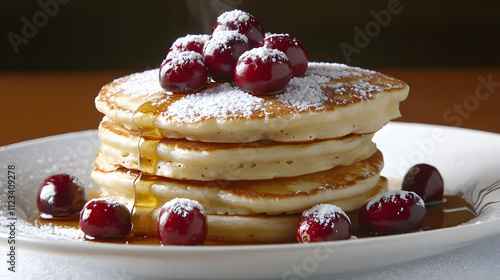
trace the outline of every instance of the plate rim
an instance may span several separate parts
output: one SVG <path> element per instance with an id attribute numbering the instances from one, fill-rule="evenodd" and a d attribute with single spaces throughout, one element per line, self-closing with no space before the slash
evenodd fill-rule
<path id="1" fill-rule="evenodd" d="M 16 240 L 30 244 L 34 244 L 41 241 L 49 243 L 42 246 L 38 245 L 37 247 L 41 247 L 50 246 L 56 244 L 61 244 L 76 248 L 82 246 L 86 246 L 93 250 L 103 251 L 112 250 L 112 251 L 119 250 L 118 248 L 126 248 L 129 252 L 154 250 L 167 253 L 176 253 L 190 251 L 198 251 L 202 250 L 207 251 L 236 251 L 256 249 L 257 250 L 276 250 L 304 248 L 313 248 L 319 246 L 324 246 L 342 243 L 343 244 L 349 244 L 355 242 L 360 244 L 365 243 L 371 243 L 379 240 L 387 242 L 393 239 L 405 239 L 409 235 L 416 235 L 424 237 L 431 235 L 445 234 L 451 231 L 465 231 L 471 228 L 480 228 L 484 227 L 488 228 L 498 224 L 500 231 L 500 218 L 495 218 L 497 219 L 468 224 L 463 224 L 458 226 L 432 230 L 372 237 L 367 238 L 333 241 L 317 242 L 304 244 L 298 243 L 268 244 L 228 245 L 192 246 L 168 245 L 169 246 L 149 245 L 121 244 L 96 242 L 81 240 L 70 240 L 48 239 L 22 235 L 16 236 Z M 0 240 L 7 240 L 8 233 L 0 232 Z M 481 237 L 477 237 L 477 241 L 488 236 L 485 232 L 481 232 Z"/>

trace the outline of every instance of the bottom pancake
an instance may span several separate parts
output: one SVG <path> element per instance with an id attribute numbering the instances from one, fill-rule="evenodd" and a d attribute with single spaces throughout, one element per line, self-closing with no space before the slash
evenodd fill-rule
<path id="1" fill-rule="evenodd" d="M 326 203 L 337 205 L 346 212 L 357 209 L 368 199 L 387 190 L 387 180 L 379 175 L 384 163 L 382 155 L 379 150 L 371 157 L 347 166 L 341 166 L 328 170 L 296 177 L 248 181 L 216 181 L 206 182 L 186 180 L 179 180 L 145 174 L 107 163 L 102 157 L 96 157 L 92 178 L 101 186 L 102 196 L 111 196 L 126 203 L 133 211 L 133 233 L 139 235 L 156 235 L 156 224 L 159 210 L 165 202 L 177 197 L 182 197 L 196 200 L 202 204 L 208 215 L 209 230 L 208 239 L 220 241 L 262 243 L 291 241 L 294 237 L 297 222 L 302 212 L 317 204 Z"/>
<path id="2" fill-rule="evenodd" d="M 301 214 L 287 215 L 268 215 L 262 214 L 260 215 L 208 215 L 208 232 L 207 239 L 216 241 L 231 242 L 254 243 L 273 243 L 296 242 L 296 230 Z M 380 177 L 378 184 L 369 192 L 352 199 L 362 204 L 371 197 L 386 192 L 388 183 L 386 177 Z M 158 211 L 153 212 L 154 229 L 156 230 L 156 223 Z M 330 203 L 335 205 L 335 200 Z M 136 230 L 140 231 L 141 227 Z"/>
<path id="3" fill-rule="evenodd" d="M 208 231 L 207 240 L 235 243 L 275 243 L 296 242 L 296 230 L 301 214 L 288 214 L 275 215 L 260 214 L 240 215 L 222 215 L 211 214 L 207 215 L 208 225 Z M 157 222 L 160 208 L 153 211 L 150 215 L 140 215 L 135 211 L 134 217 L 133 234 L 138 235 L 157 236 Z M 355 203 L 361 205 L 370 198 L 382 193 L 387 192 L 387 179 L 381 176 L 380 179 L 374 188 L 364 194 L 351 198 L 351 203 Z M 337 206 L 342 204 L 335 201 L 326 202 Z"/>

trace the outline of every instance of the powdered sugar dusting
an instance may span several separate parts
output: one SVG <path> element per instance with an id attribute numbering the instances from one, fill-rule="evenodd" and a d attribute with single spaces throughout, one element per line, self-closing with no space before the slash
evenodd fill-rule
<path id="1" fill-rule="evenodd" d="M 126 205 L 125 204 L 110 197 L 101 197 L 99 198 L 95 198 L 90 200 L 85 204 L 84 208 L 85 208 L 91 203 L 99 202 L 103 202 L 107 204 L 105 205 L 110 208 L 113 207 L 126 207 Z"/>
<path id="2" fill-rule="evenodd" d="M 170 69 L 176 72 L 181 71 L 177 68 L 193 64 L 200 64 L 204 65 L 204 63 L 202 55 L 196 52 L 192 51 L 184 51 L 178 53 L 174 52 L 170 52 L 167 56 L 160 69 L 162 77 L 164 76 L 166 71 Z"/>
<path id="3" fill-rule="evenodd" d="M 163 90 L 158 80 L 159 74 L 159 69 L 153 69 L 140 73 L 136 73 L 113 81 L 117 83 L 117 85 L 111 89 L 109 96 L 113 97 L 113 93 L 122 92 L 129 98 L 132 99 L 153 94 L 153 93 L 162 92 Z"/>
<path id="4" fill-rule="evenodd" d="M 297 38 L 293 37 L 286 33 L 280 33 L 282 34 L 276 33 L 272 34 L 266 34 L 265 38 L 268 40 L 263 41 L 265 47 L 269 47 L 270 43 L 274 41 L 275 42 L 279 42 L 285 40 L 287 38 L 291 39 L 291 41 L 295 46 L 299 46 L 300 43 L 299 42 Z"/>
<path id="5" fill-rule="evenodd" d="M 92 212 L 92 207 L 87 207 L 91 204 L 93 204 L 97 202 L 102 202 L 106 203 L 107 208 L 125 207 L 127 206 L 123 203 L 118 201 L 110 197 L 104 197 L 100 198 L 95 198 L 88 201 L 83 207 L 81 216 L 83 220 L 87 220 L 90 216 Z"/>
<path id="6" fill-rule="evenodd" d="M 349 218 L 342 209 L 337 206 L 330 204 L 317 204 L 308 210 L 303 212 L 302 217 L 307 217 L 310 219 L 312 219 L 321 225 L 327 225 L 331 223 L 333 219 L 337 216 L 345 216 L 350 223 Z"/>
<path id="7" fill-rule="evenodd" d="M 191 42 L 194 42 L 200 44 L 201 46 L 205 44 L 209 39 L 211 35 L 205 34 L 198 34 L 192 35 L 194 34 L 189 34 L 187 35 L 176 39 L 172 45 L 172 48 L 182 49 L 186 49 L 188 44 Z"/>
<path id="8" fill-rule="evenodd" d="M 375 72 L 342 64 L 309 62 L 307 72 L 302 77 L 293 77 L 281 94 L 258 97 L 244 91 L 232 83 L 213 84 L 200 92 L 180 97 L 171 98 L 172 93 L 164 91 L 161 87 L 158 78 L 158 69 L 143 72 L 131 75 L 115 81 L 114 86 L 109 87 L 107 95 L 111 104 L 120 104 L 137 99 L 147 99 L 151 96 L 159 97 L 162 93 L 166 94 L 164 98 L 168 105 L 161 115 L 175 122 L 193 123 L 213 118 L 223 120 L 237 118 L 249 118 L 256 115 L 263 117 L 273 116 L 273 108 L 278 106 L 294 113 L 327 110 L 333 106 L 359 102 L 373 98 L 376 94 L 403 85 L 392 80 L 386 81 Z M 259 55 L 263 55 L 267 50 L 259 49 L 253 49 Z M 232 31 L 220 32 L 225 33 Z M 236 32 L 240 36 L 244 36 Z"/>
<path id="9" fill-rule="evenodd" d="M 294 107 L 300 112 L 311 108 L 324 109 L 324 103 L 328 101 L 332 101 L 324 91 L 323 89 L 327 87 L 331 88 L 335 88 L 335 93 L 340 94 L 344 94 L 350 89 L 351 97 L 355 99 L 363 99 L 372 97 L 370 93 L 381 88 L 366 82 L 360 82 L 355 80 L 354 82 L 334 82 L 335 80 L 358 79 L 367 74 L 373 74 L 375 72 L 342 64 L 330 63 L 320 63 L 310 62 L 307 71 L 303 77 L 293 77 L 283 93 L 277 96 L 277 100 Z"/>
<path id="10" fill-rule="evenodd" d="M 336 87 L 335 92 L 336 93 L 340 95 L 342 95 L 348 92 L 348 89 L 356 94 L 352 94 L 352 98 L 353 97 L 362 99 L 374 97 L 371 93 L 372 92 L 376 92 L 381 91 L 384 89 L 378 85 L 373 84 L 366 81 L 361 80 L 356 83 L 350 84 L 343 84 L 341 83 L 334 86 L 332 87 Z"/>
<path id="11" fill-rule="evenodd" d="M 367 204 L 366 206 L 366 210 L 369 210 L 374 205 L 379 202 L 384 202 L 397 203 L 399 198 L 399 200 L 404 201 L 413 196 L 409 196 L 407 195 L 411 192 L 407 191 L 401 190 L 395 190 L 397 191 L 388 192 L 380 194 L 369 199 Z M 417 203 L 417 205 L 421 205 L 419 206 L 425 207 L 425 205 L 424 201 L 420 198 Z M 379 203 L 378 205 L 380 208 L 382 204 Z"/>
<path id="12" fill-rule="evenodd" d="M 212 37 L 205 44 L 203 52 L 204 52 L 204 55 L 213 55 L 217 51 L 224 51 L 232 46 L 227 42 L 234 41 L 240 41 L 248 44 L 248 38 L 244 35 L 236 31 L 230 30 L 228 31 L 224 31 L 213 33 Z"/>
<path id="13" fill-rule="evenodd" d="M 171 117 L 175 121 L 191 123 L 197 122 L 210 117 L 227 118 L 238 116 L 246 118 L 250 117 L 254 110 L 259 109 L 263 99 L 257 97 L 245 92 L 237 87 L 228 83 L 224 83 L 199 93 L 187 95 L 179 100 L 171 104 L 168 109 L 164 114 Z"/>
<path id="14" fill-rule="evenodd" d="M 206 216 L 206 213 L 202 205 L 197 201 L 185 198 L 175 198 L 165 203 L 162 208 L 170 208 L 172 212 L 183 217 L 185 217 L 196 208 L 197 209 L 198 209 L 203 216 Z"/>
<path id="15" fill-rule="evenodd" d="M 321 85 L 329 81 L 328 77 L 311 74 L 306 76 L 292 78 L 283 93 L 277 96 L 277 100 L 294 107 L 299 111 L 303 111 L 312 107 L 321 108 L 324 102 L 328 100 L 328 97 L 323 93 Z"/>
<path id="16" fill-rule="evenodd" d="M 377 72 L 360 68 L 338 63 L 313 62 L 312 62 L 310 62 L 308 68 L 311 72 L 317 75 L 324 76 L 328 76 L 335 80 L 347 78 L 360 77 L 369 73 L 373 74 Z"/>
<path id="17" fill-rule="evenodd" d="M 73 227 L 57 226 L 50 224 L 43 224 L 39 226 L 34 225 L 29 222 L 22 219 L 16 219 L 16 234 L 20 236 L 34 237 L 44 239 L 58 240 L 79 241 L 84 241 L 84 233 L 80 230 Z M 7 218 L 8 216 L 6 212 L 0 211 L 0 227 L 7 228 L 12 221 Z"/>
<path id="18" fill-rule="evenodd" d="M 272 49 L 263 47 L 257 47 L 259 48 L 254 48 L 243 53 L 239 59 L 242 60 L 250 58 L 253 62 L 258 60 L 263 61 L 270 59 L 269 58 L 276 60 L 276 58 L 277 58 L 283 61 L 288 60 L 287 56 L 283 52 L 276 49 Z"/>
<path id="19" fill-rule="evenodd" d="M 49 223 L 45 224 L 36 221 L 32 223 L 23 219 L 16 219 L 16 233 L 20 236 L 34 237 L 44 239 L 74 241 L 85 241 L 85 234 L 79 228 L 70 226 L 58 225 L 55 223 Z M 90 215 L 91 210 L 86 207 L 90 202 L 98 200 L 103 201 L 110 207 L 120 205 L 126 207 L 123 203 L 111 198 L 97 198 L 88 201 L 84 208 L 83 217 Z M 8 215 L 0 208 L 0 227 L 7 227 L 12 221 L 7 219 Z"/>
<path id="20" fill-rule="evenodd" d="M 237 24 L 249 21 L 251 18 L 250 14 L 246 12 L 236 9 L 235 10 L 229 11 L 223 13 L 217 18 L 218 26 L 226 26 L 233 23 Z"/>

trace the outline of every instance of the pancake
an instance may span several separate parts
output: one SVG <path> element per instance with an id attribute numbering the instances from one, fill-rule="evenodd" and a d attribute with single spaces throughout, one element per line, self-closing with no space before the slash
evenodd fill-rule
<path id="1" fill-rule="evenodd" d="M 141 174 L 137 171 L 131 170 L 104 162 L 97 156 L 92 177 L 102 188 L 103 195 L 113 197 L 124 202 L 130 207 L 134 207 L 133 219 L 134 223 L 134 234 L 154 234 L 156 221 L 154 217 L 165 202 L 177 197 L 182 197 L 196 200 L 202 204 L 208 215 L 258 215 L 299 214 L 303 211 L 319 203 L 332 203 L 347 211 L 358 209 L 369 198 L 375 193 L 379 193 L 386 190 L 386 185 L 380 186 L 380 172 L 383 166 L 383 156 L 378 150 L 374 155 L 366 159 L 347 166 L 339 166 L 329 170 L 295 177 L 265 180 L 245 181 L 217 181 L 207 182 L 183 180 L 178 180 L 162 177 Z"/>
<path id="2" fill-rule="evenodd" d="M 109 196 L 125 203 L 132 211 L 133 233 L 139 235 L 157 235 L 156 225 L 160 208 L 167 202 L 175 198 L 187 198 L 198 201 L 204 208 L 208 216 L 208 239 L 220 241 L 265 243 L 294 241 L 297 224 L 302 212 L 320 203 L 329 203 L 348 211 L 356 210 L 370 198 L 387 191 L 387 180 L 379 175 L 383 167 L 383 156 L 372 141 L 373 134 L 391 120 L 400 116 L 399 103 L 408 97 L 409 86 L 404 82 L 377 72 L 335 63 L 309 63 L 306 73 L 301 77 L 294 77 L 282 93 L 262 96 L 255 96 L 242 90 L 232 82 L 209 82 L 201 92 L 186 94 L 175 94 L 162 89 L 158 81 L 158 68 L 116 79 L 102 88 L 95 100 L 96 108 L 105 115 L 99 127 L 101 145 L 95 158 L 92 179 L 101 186 L 102 196 Z"/>
<path id="3" fill-rule="evenodd" d="M 363 135 L 349 135 L 341 138 L 306 142 L 280 142 L 263 140 L 247 143 L 211 143 L 178 139 L 163 138 L 158 140 L 158 144 L 150 147 L 143 148 L 142 154 L 156 155 L 154 175 L 177 179 L 199 180 L 203 181 L 222 180 L 255 180 L 297 176 L 330 169 L 336 166 L 348 165 L 371 156 L 377 151 L 375 144 L 371 140 L 373 133 Z M 141 139 L 141 132 L 131 130 L 104 118 L 99 127 L 99 135 L 101 142 L 99 157 L 103 157 L 109 163 L 136 170 L 147 171 L 141 169 L 138 144 Z M 143 151 L 147 148 L 152 150 Z"/>
<path id="4" fill-rule="evenodd" d="M 264 215 L 208 215 L 208 232 L 207 239 L 211 240 L 231 242 L 256 243 L 269 243 L 296 242 L 296 230 L 301 214 L 289 215 Z M 376 186 L 370 191 L 356 198 L 363 201 L 363 203 L 370 198 L 387 191 L 387 178 L 381 177 Z M 152 221 L 157 221 L 158 211 L 154 211 Z M 330 204 L 338 205 L 335 200 Z M 154 228 L 157 226 L 154 223 Z"/>
<path id="5" fill-rule="evenodd" d="M 354 133 L 359 134 L 373 133 L 391 120 L 400 116 L 399 103 L 408 96 L 409 86 L 404 82 L 376 72 L 340 64 L 326 63 L 309 63 L 308 69 L 303 77 L 294 77 L 281 94 L 262 96 L 257 97 L 245 92 L 232 83 L 210 83 L 207 88 L 198 93 L 183 95 L 164 91 L 160 86 L 158 80 L 158 69 L 133 74 L 116 80 L 104 86 L 95 100 L 96 108 L 111 120 L 134 130 L 158 129 L 162 136 L 168 138 L 183 138 L 194 141 L 213 142 L 231 142 L 236 143 L 269 140 L 287 142 L 295 142 L 337 138 Z"/>
<path id="6" fill-rule="evenodd" d="M 225 214 L 208 214 L 208 232 L 207 239 L 210 240 L 232 242 L 255 243 L 265 243 L 296 242 L 295 233 L 301 214 L 296 214 L 282 214 L 278 215 L 260 214 L 237 215 Z M 137 235 L 142 235 L 157 236 L 156 228 L 159 212 L 159 208 L 147 213 L 141 213 L 135 212 L 133 217 L 134 223 L 133 232 Z M 374 196 L 387 192 L 387 178 L 381 177 L 374 187 L 360 195 L 345 199 L 343 203 L 340 201 L 328 201 L 322 202 L 335 205 L 350 204 L 362 205 L 365 201 Z M 109 192 L 102 195 L 113 196 Z M 124 195 L 119 192 L 118 196 Z"/>

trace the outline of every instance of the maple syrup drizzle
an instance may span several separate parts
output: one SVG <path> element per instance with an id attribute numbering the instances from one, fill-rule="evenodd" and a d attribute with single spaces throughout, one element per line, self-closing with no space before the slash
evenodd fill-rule
<path id="1" fill-rule="evenodd" d="M 150 220 L 151 212 L 159 206 L 157 200 L 151 191 L 154 180 L 141 180 L 142 175 L 154 175 L 159 158 L 156 152 L 156 148 L 161 140 L 162 136 L 160 131 L 154 124 L 156 117 L 162 108 L 161 101 L 165 100 L 163 96 L 144 103 L 139 106 L 133 116 L 133 121 L 140 129 L 141 136 L 138 143 L 140 173 L 134 181 L 134 190 L 135 194 L 134 203 L 132 211 L 132 223 L 141 224 L 148 224 L 146 221 Z"/>

